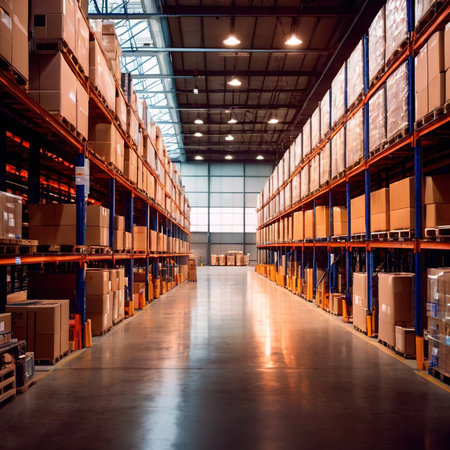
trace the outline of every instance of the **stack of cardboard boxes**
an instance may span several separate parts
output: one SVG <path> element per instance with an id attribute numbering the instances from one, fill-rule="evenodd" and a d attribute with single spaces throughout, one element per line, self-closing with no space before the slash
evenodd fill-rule
<path id="1" fill-rule="evenodd" d="M 1 313 L 0 316 L 0 346 L 10 341 L 11 340 L 12 328 L 11 317 L 11 313 Z"/>
<path id="2" fill-rule="evenodd" d="M 189 281 L 193 281 L 196 282 L 197 280 L 197 264 L 195 259 L 193 258 L 189 258 L 188 265 L 188 277 Z"/>
<path id="3" fill-rule="evenodd" d="M 343 206 L 333 206 L 333 236 L 347 236 L 347 208 Z"/>
<path id="4" fill-rule="evenodd" d="M 390 220 L 389 193 L 389 189 L 385 188 L 379 190 L 371 192 L 371 232 L 384 232 L 390 230 Z"/>
<path id="5" fill-rule="evenodd" d="M 366 232 L 365 213 L 365 194 L 351 199 L 351 210 L 350 214 L 351 218 L 351 234 L 362 234 Z"/>
<path id="6" fill-rule="evenodd" d="M 366 318 L 368 313 L 367 280 L 367 273 L 363 272 L 355 272 L 353 275 L 353 300 L 352 304 L 353 308 L 353 321 L 354 327 L 363 332 L 367 332 L 367 320 Z"/>
<path id="7" fill-rule="evenodd" d="M 21 239 L 22 235 L 22 198 L 18 196 L 4 192 L 0 192 L 0 238 Z"/>
<path id="8" fill-rule="evenodd" d="M 425 178 L 425 228 L 429 228 L 446 227 L 450 225 L 450 190 L 448 185 L 450 176 L 446 173 L 441 175 L 430 176 Z"/>
<path id="9" fill-rule="evenodd" d="M 415 198 L 415 188 L 414 177 L 409 177 L 390 184 L 389 189 L 389 200 L 390 216 L 389 221 L 391 230 L 414 230 Z"/>
<path id="10" fill-rule="evenodd" d="M 330 223 L 329 210 L 328 206 L 316 206 L 316 237 L 321 239 L 326 238 L 330 235 Z"/>
<path id="11" fill-rule="evenodd" d="M 427 317 L 428 339 L 428 356 L 430 366 L 436 368 L 447 375 L 450 374 L 450 276 L 450 268 L 443 268 L 429 269 L 427 280 Z"/>

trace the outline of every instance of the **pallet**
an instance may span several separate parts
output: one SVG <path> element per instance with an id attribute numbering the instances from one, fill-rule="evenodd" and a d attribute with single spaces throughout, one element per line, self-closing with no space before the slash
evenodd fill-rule
<path id="1" fill-rule="evenodd" d="M 94 85 L 92 85 L 97 95 L 105 108 L 109 113 L 112 116 L 116 115 L 115 114 L 108 104 L 105 98 L 98 87 Z"/>
<path id="2" fill-rule="evenodd" d="M 450 238 L 450 226 L 439 226 L 441 227 L 431 228 L 426 228 L 425 231 L 425 238 L 429 238 L 441 240 L 448 239 Z"/>
<path id="3" fill-rule="evenodd" d="M 392 345 L 382 340 L 378 339 L 378 343 L 379 343 L 385 347 L 395 352 L 395 346 Z"/>
<path id="4" fill-rule="evenodd" d="M 402 129 L 399 130 L 386 140 L 386 146 L 390 146 L 402 139 L 408 134 L 409 134 L 409 125 L 405 125 Z"/>
<path id="5" fill-rule="evenodd" d="M 422 128 L 429 123 L 435 120 L 445 114 L 450 110 L 450 100 L 445 103 L 445 104 L 440 106 L 424 116 L 421 119 L 417 120 L 415 126 L 417 130 L 421 129 Z"/>
<path id="6" fill-rule="evenodd" d="M 448 385 L 450 385 L 450 374 L 434 367 L 429 367 L 428 373 L 433 376 L 433 377 L 438 379 L 442 382 Z"/>
<path id="7" fill-rule="evenodd" d="M 73 124 L 67 119 L 57 111 L 48 111 L 61 123 L 75 136 L 81 141 L 85 142 L 87 140 L 80 132 L 74 124 Z"/>
<path id="8" fill-rule="evenodd" d="M 386 231 L 382 231 L 384 232 L 375 232 L 371 233 L 371 240 L 376 240 L 380 241 L 387 240 L 388 238 L 388 232 Z"/>
<path id="9" fill-rule="evenodd" d="M 101 331 L 102 332 L 92 332 L 92 335 L 95 336 L 102 336 L 106 334 L 111 331 L 112 327 L 111 325 L 110 327 L 106 329 Z"/>
<path id="10" fill-rule="evenodd" d="M 37 383 L 37 380 L 34 376 L 32 379 L 27 382 L 24 386 L 18 387 L 17 386 L 16 390 L 18 394 L 22 394 L 26 392 L 29 388 Z"/>
<path id="11" fill-rule="evenodd" d="M 86 246 L 72 245 L 38 245 L 37 248 L 38 253 L 71 253 L 84 254 L 86 251 Z"/>
<path id="12" fill-rule="evenodd" d="M 349 112 L 351 111 L 360 103 L 364 96 L 364 94 L 362 91 L 357 97 L 347 109 L 347 112 Z"/>
<path id="13" fill-rule="evenodd" d="M 14 399 L 16 396 L 15 371 L 15 364 L 9 364 L 9 365 L 0 370 L 0 405 L 2 405 L 8 401 Z"/>
<path id="14" fill-rule="evenodd" d="M 5 74 L 24 90 L 28 87 L 28 80 L 19 72 L 17 70 L 13 65 L 2 56 L 0 54 L 0 68 L 4 74 Z"/>
<path id="15" fill-rule="evenodd" d="M 404 39 L 400 45 L 396 48 L 392 54 L 388 59 L 386 62 L 385 67 L 388 68 L 392 65 L 394 61 L 398 58 L 403 51 L 408 45 L 409 43 L 408 39 Z"/>
<path id="16" fill-rule="evenodd" d="M 402 352 L 395 348 L 394 350 L 396 354 L 406 359 L 415 359 L 416 357 L 416 355 L 414 354 L 406 354 Z"/>
<path id="17" fill-rule="evenodd" d="M 90 254 L 99 254 L 110 255 L 113 253 L 112 252 L 109 246 L 103 246 L 89 245 L 87 248 L 87 253 Z"/>
<path id="18" fill-rule="evenodd" d="M 366 234 L 364 233 L 359 233 L 357 234 L 352 234 L 351 236 L 351 240 L 354 241 L 359 241 L 357 242 L 365 241 L 366 239 Z"/>
<path id="19" fill-rule="evenodd" d="M 347 236 L 332 236 L 331 238 L 331 242 L 346 242 L 347 238 Z"/>
<path id="20" fill-rule="evenodd" d="M 414 234 L 414 230 L 392 230 L 388 232 L 388 239 L 391 240 L 399 240 L 397 241 L 404 240 L 409 240 L 413 238 Z"/>
<path id="21" fill-rule="evenodd" d="M 429 9 L 422 17 L 417 24 L 415 28 L 415 34 L 417 35 L 421 33 L 430 23 L 430 22 L 434 20 L 437 14 L 439 13 L 442 6 L 445 2 L 442 0 L 438 0 L 433 3 Z"/>
<path id="22" fill-rule="evenodd" d="M 370 151 L 370 156 L 372 157 L 381 152 L 386 147 L 387 143 L 387 139 L 384 139 L 384 140 Z"/>
<path id="23" fill-rule="evenodd" d="M 349 171 L 350 171 L 361 164 L 364 160 L 364 156 L 362 155 L 355 161 L 346 167 L 346 170 Z"/>
<path id="24" fill-rule="evenodd" d="M 66 352 L 52 359 L 35 359 L 35 365 L 54 365 L 62 360 L 62 359 L 70 354 L 70 350 L 67 350 Z"/>
<path id="25" fill-rule="evenodd" d="M 375 86 L 385 72 L 385 65 L 383 64 L 381 68 L 379 70 L 374 76 L 370 82 L 369 87 L 369 89 L 373 88 L 373 86 Z"/>
<path id="26" fill-rule="evenodd" d="M 359 332 L 367 336 L 367 331 L 365 331 L 361 329 L 355 325 L 353 324 L 354 329 Z"/>
<path id="27" fill-rule="evenodd" d="M 35 254 L 37 249 L 38 241 L 34 240 L 29 240 L 6 238 L 0 238 L 0 254 L 7 255 L 26 255 Z"/>

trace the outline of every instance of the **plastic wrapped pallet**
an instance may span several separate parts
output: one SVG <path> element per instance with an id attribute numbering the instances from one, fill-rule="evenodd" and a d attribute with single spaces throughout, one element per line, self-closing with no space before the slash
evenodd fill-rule
<path id="1" fill-rule="evenodd" d="M 281 213 L 284 212 L 285 208 L 285 191 L 286 190 L 282 189 L 279 194 L 278 196 L 279 200 L 279 211 L 277 212 Z"/>
<path id="2" fill-rule="evenodd" d="M 323 148 L 320 153 L 320 185 L 322 185 L 329 180 L 330 176 L 330 143 L 328 142 Z"/>
<path id="3" fill-rule="evenodd" d="M 330 129 L 330 90 L 328 90 L 320 103 L 320 111 L 321 139 L 323 139 L 326 135 Z"/>
<path id="4" fill-rule="evenodd" d="M 347 128 L 346 153 L 346 167 L 350 167 L 355 163 L 362 157 L 364 153 L 363 130 L 363 108 L 360 108 L 358 112 L 351 117 L 348 121 L 346 126 Z"/>
<path id="5" fill-rule="evenodd" d="M 384 66 L 385 60 L 386 45 L 385 26 L 385 7 L 383 6 L 377 15 L 369 28 L 369 33 L 368 37 L 369 41 L 369 79 L 372 81 Z"/>
<path id="6" fill-rule="evenodd" d="M 292 183 L 292 205 L 294 205 L 298 202 L 300 201 L 301 195 L 301 173 L 299 173 L 293 178 Z"/>
<path id="7" fill-rule="evenodd" d="M 304 158 L 310 153 L 311 149 L 311 119 L 308 119 L 303 128 L 303 146 L 302 148 L 303 152 L 302 157 Z"/>
<path id="8" fill-rule="evenodd" d="M 283 159 L 284 179 L 284 181 L 287 181 L 289 179 L 290 175 L 290 150 L 288 149 L 285 153 Z"/>
<path id="9" fill-rule="evenodd" d="M 399 131 L 406 127 L 408 124 L 408 116 L 409 112 L 408 103 L 408 77 L 407 64 L 404 63 L 389 77 L 386 83 L 387 113 L 387 138 L 389 139 Z"/>
<path id="10" fill-rule="evenodd" d="M 416 26 L 428 11 L 434 2 L 436 0 L 415 0 L 415 24 Z"/>
<path id="11" fill-rule="evenodd" d="M 285 199 L 284 197 L 285 203 L 285 208 L 286 210 L 290 208 L 292 205 L 292 189 L 291 182 L 289 182 L 285 188 L 284 190 L 285 192 Z"/>
<path id="12" fill-rule="evenodd" d="M 363 44 L 361 39 L 350 56 L 348 60 L 347 65 L 348 74 L 350 74 L 347 79 L 347 97 L 349 106 L 353 104 L 358 98 L 363 91 L 364 86 L 363 77 Z"/>
<path id="13" fill-rule="evenodd" d="M 387 62 L 388 60 L 401 45 L 408 36 L 407 27 L 407 9 L 406 0 L 387 0 L 386 5 L 386 56 L 385 58 Z"/>
<path id="14" fill-rule="evenodd" d="M 284 176 L 284 163 L 283 158 L 278 165 L 277 167 L 278 173 L 278 188 L 279 188 L 283 185 L 285 181 Z"/>
<path id="15" fill-rule="evenodd" d="M 300 133 L 295 141 L 295 167 L 299 167 L 297 166 L 301 163 L 302 157 L 302 134 Z"/>
<path id="16" fill-rule="evenodd" d="M 345 168 L 345 162 L 344 158 L 345 154 L 344 150 L 345 140 L 345 127 L 342 127 L 335 135 L 332 140 L 332 150 L 331 173 L 332 177 L 333 177 L 341 173 Z"/>
<path id="17" fill-rule="evenodd" d="M 289 152 L 290 156 L 289 164 L 290 168 L 290 176 L 294 171 L 296 166 L 295 161 L 295 140 L 294 143 L 291 144 Z"/>
<path id="18" fill-rule="evenodd" d="M 369 147 L 370 151 L 374 150 L 377 147 L 386 139 L 386 93 L 385 86 L 384 86 L 374 94 L 369 101 Z"/>
<path id="19" fill-rule="evenodd" d="M 320 142 L 320 129 L 321 125 L 320 120 L 320 106 L 318 106 L 314 112 L 311 118 L 311 148 L 314 149 L 316 145 Z"/>
<path id="20" fill-rule="evenodd" d="M 332 97 L 332 126 L 339 122 L 345 112 L 345 96 L 346 92 L 345 85 L 345 76 L 346 64 L 344 63 L 334 79 L 332 83 L 331 95 Z"/>
<path id="21" fill-rule="evenodd" d="M 320 172 L 319 168 L 320 164 L 320 156 L 319 154 L 312 158 L 310 165 L 310 192 L 314 192 L 319 186 L 319 182 Z"/>
<path id="22" fill-rule="evenodd" d="M 301 199 L 303 199 L 308 196 L 310 192 L 309 183 L 309 173 L 310 165 L 308 164 L 303 167 L 303 168 L 301 172 L 301 192 L 300 190 Z"/>

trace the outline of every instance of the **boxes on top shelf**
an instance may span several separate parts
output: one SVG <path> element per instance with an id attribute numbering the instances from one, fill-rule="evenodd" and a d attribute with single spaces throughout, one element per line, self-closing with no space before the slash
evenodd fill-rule
<path id="1" fill-rule="evenodd" d="M 328 90 L 320 103 L 320 119 L 321 131 L 320 136 L 322 140 L 326 135 L 330 129 L 330 97 L 332 91 Z"/>
<path id="2" fill-rule="evenodd" d="M 355 103 L 362 93 L 364 88 L 363 75 L 363 44 L 361 39 L 357 45 L 347 61 L 347 68 L 349 76 L 347 78 L 347 95 L 348 103 L 349 107 Z"/>
<path id="3" fill-rule="evenodd" d="M 319 155 L 320 161 L 320 184 L 321 186 L 329 180 L 330 176 L 330 144 L 328 141 L 324 146 L 320 152 L 320 157 Z"/>
<path id="4" fill-rule="evenodd" d="M 408 75 L 407 64 L 403 63 L 388 79 L 386 83 L 387 115 L 387 138 L 391 140 L 398 132 L 405 133 L 409 124 L 409 116 L 408 95 L 409 91 L 408 82 Z"/>
<path id="5" fill-rule="evenodd" d="M 295 141 L 295 167 L 298 167 L 301 162 L 302 158 L 302 134 L 300 133 Z"/>
<path id="6" fill-rule="evenodd" d="M 309 155 L 309 154 L 311 150 L 311 119 L 308 119 L 303 128 L 302 134 L 303 138 L 302 153 L 302 157 L 304 158 Z"/>
<path id="7" fill-rule="evenodd" d="M 369 99 L 369 150 L 371 151 L 376 149 L 382 145 L 385 141 L 386 137 L 386 93 L 385 84 Z"/>
<path id="8" fill-rule="evenodd" d="M 414 230 L 414 214 L 415 210 L 414 195 L 415 184 L 414 181 L 414 177 L 409 177 L 390 184 L 389 189 L 390 224 L 391 230 Z"/>
<path id="9" fill-rule="evenodd" d="M 386 46 L 385 25 L 385 7 L 383 6 L 378 13 L 369 28 L 368 36 L 369 54 L 369 76 L 370 82 L 374 80 L 384 67 L 385 61 Z"/>
<path id="10" fill-rule="evenodd" d="M 385 8 L 386 32 L 386 61 L 388 61 L 402 45 L 408 37 L 407 22 L 407 4 L 406 0 L 387 0 Z"/>
<path id="11" fill-rule="evenodd" d="M 363 110 L 361 107 L 348 121 L 346 125 L 347 138 L 346 143 L 346 168 L 350 167 L 356 163 L 356 162 L 360 161 L 364 154 L 363 118 Z"/>
<path id="12" fill-rule="evenodd" d="M 310 192 L 310 186 L 309 182 L 310 178 L 310 164 L 306 164 L 303 168 L 301 172 L 301 176 L 300 181 L 301 190 L 300 194 L 302 199 L 308 196 Z"/>
<path id="13" fill-rule="evenodd" d="M 340 120 L 344 114 L 346 110 L 346 90 L 345 81 L 346 63 L 344 63 L 341 68 L 332 82 L 331 89 L 332 95 L 331 93 L 332 103 L 331 111 L 332 121 L 332 126 L 336 125 Z"/>
<path id="14" fill-rule="evenodd" d="M 345 153 L 344 149 L 345 141 L 345 127 L 342 127 L 335 135 L 332 140 L 332 151 L 331 170 L 331 174 L 332 178 L 341 173 L 345 168 Z"/>
<path id="15" fill-rule="evenodd" d="M 428 106 L 430 112 L 442 105 L 445 100 L 445 72 L 444 31 L 436 31 L 430 38 L 427 43 L 428 65 L 428 99 L 429 104 Z"/>
<path id="16" fill-rule="evenodd" d="M 320 155 L 318 154 L 311 159 L 310 165 L 310 169 L 309 173 L 310 175 L 309 186 L 310 192 L 313 192 L 319 188 L 320 168 L 319 170 L 320 164 Z"/>
<path id="17" fill-rule="evenodd" d="M 321 118 L 320 105 L 318 105 L 311 117 L 311 148 L 313 149 L 319 144 L 321 135 Z"/>

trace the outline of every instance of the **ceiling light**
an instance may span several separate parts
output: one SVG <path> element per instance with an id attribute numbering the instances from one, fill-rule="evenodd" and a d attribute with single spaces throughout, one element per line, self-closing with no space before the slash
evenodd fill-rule
<path id="1" fill-rule="evenodd" d="M 234 118 L 232 118 L 227 122 L 230 124 L 236 124 L 237 122 L 238 121 Z"/>
<path id="2" fill-rule="evenodd" d="M 198 95 L 199 91 L 200 90 L 196 87 L 194 87 L 193 92 L 195 95 Z"/>
<path id="3" fill-rule="evenodd" d="M 236 87 L 241 86 L 242 83 L 241 82 L 238 78 L 233 77 L 229 82 L 228 80 L 228 84 L 231 86 L 235 86 Z"/>
<path id="4" fill-rule="evenodd" d="M 198 125 L 204 124 L 203 120 L 199 118 L 198 118 L 196 119 L 195 119 L 194 123 Z"/>
<path id="5" fill-rule="evenodd" d="M 226 38 L 223 42 L 225 45 L 232 46 L 240 44 L 241 42 L 235 35 L 231 34 L 230 34 L 227 39 Z"/>
<path id="6" fill-rule="evenodd" d="M 203 160 L 204 159 L 203 156 L 199 155 L 196 155 L 194 159 L 197 160 Z"/>
<path id="7" fill-rule="evenodd" d="M 271 118 L 268 122 L 270 124 L 276 124 L 280 121 L 279 120 L 275 118 Z"/>
<path id="8" fill-rule="evenodd" d="M 230 141 L 234 140 L 234 137 L 230 134 L 228 134 L 225 138 L 226 141 Z"/>
<path id="9" fill-rule="evenodd" d="M 302 41 L 294 34 L 292 34 L 285 42 L 286 46 L 287 45 L 293 46 L 302 44 Z"/>
<path id="10" fill-rule="evenodd" d="M 259 155 L 255 158 L 258 160 L 264 160 L 264 156 L 260 155 Z"/>
<path id="11" fill-rule="evenodd" d="M 226 155 L 225 158 L 227 160 L 232 160 L 233 158 L 233 156 L 231 155 Z"/>
<path id="12" fill-rule="evenodd" d="M 204 135 L 202 133 L 198 132 L 197 132 L 193 135 L 196 137 L 201 137 Z"/>

